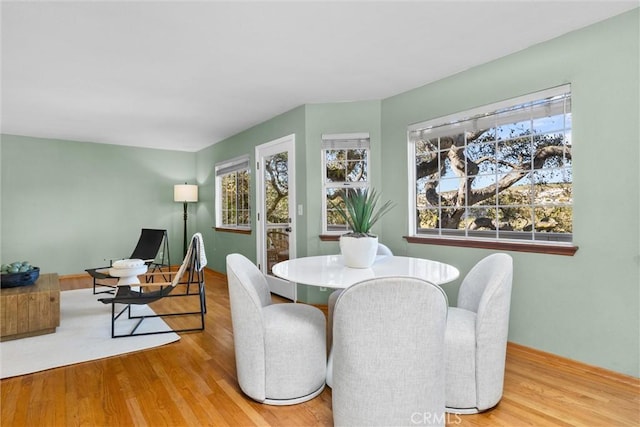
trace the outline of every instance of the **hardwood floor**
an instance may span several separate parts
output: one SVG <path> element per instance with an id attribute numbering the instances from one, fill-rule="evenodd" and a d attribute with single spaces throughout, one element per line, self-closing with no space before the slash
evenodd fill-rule
<path id="1" fill-rule="evenodd" d="M 207 270 L 206 278 L 208 311 L 205 331 L 181 335 L 181 340 L 158 348 L 13 378 L 0 380 L 1 426 L 201 426 L 333 426 L 331 408 L 331 390 L 327 388 L 319 397 L 303 404 L 286 407 L 277 407 L 259 404 L 246 397 L 237 386 L 228 295 L 225 276 Z M 447 426 L 640 426 L 640 380 L 554 356 L 514 344 L 508 345 L 504 395 L 499 405 L 491 411 L 474 415 L 448 415 Z M 89 276 L 61 279 L 61 289 L 89 287 Z"/>

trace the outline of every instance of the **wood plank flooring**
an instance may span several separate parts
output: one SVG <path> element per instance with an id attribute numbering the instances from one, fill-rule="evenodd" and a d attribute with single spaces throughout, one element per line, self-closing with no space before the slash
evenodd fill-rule
<path id="1" fill-rule="evenodd" d="M 206 279 L 208 311 L 206 317 L 206 331 L 183 334 L 181 340 L 158 348 L 13 378 L 0 381 L 1 407 L 0 425 L 5 426 L 332 426 L 331 390 L 327 388 L 319 397 L 303 404 L 286 407 L 277 407 L 259 404 L 246 397 L 237 384 L 228 295 L 225 276 L 207 270 Z M 554 356 L 514 344 L 508 344 L 504 396 L 499 405 L 491 411 L 474 415 L 448 415 L 447 426 L 640 426 L 640 380 Z M 88 276 L 61 278 L 61 290 L 87 287 L 91 284 Z"/>

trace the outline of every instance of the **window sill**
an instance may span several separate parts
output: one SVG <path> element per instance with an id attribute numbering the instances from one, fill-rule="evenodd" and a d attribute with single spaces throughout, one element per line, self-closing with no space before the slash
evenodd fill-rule
<path id="1" fill-rule="evenodd" d="M 240 234 L 250 235 L 253 231 L 250 229 L 231 228 L 213 227 L 213 228 L 214 230 L 220 232 L 226 232 Z"/>
<path id="2" fill-rule="evenodd" d="M 340 235 L 333 235 L 321 234 L 323 235 L 319 235 L 320 240 L 323 241 L 339 241 L 340 239 Z"/>
<path id="3" fill-rule="evenodd" d="M 571 245 L 554 245 L 529 242 L 486 241 L 480 240 L 446 238 L 407 236 L 403 236 L 409 243 L 438 245 L 489 249 L 504 250 L 509 251 L 539 253 L 556 255 L 573 256 L 577 251 L 579 247 Z"/>

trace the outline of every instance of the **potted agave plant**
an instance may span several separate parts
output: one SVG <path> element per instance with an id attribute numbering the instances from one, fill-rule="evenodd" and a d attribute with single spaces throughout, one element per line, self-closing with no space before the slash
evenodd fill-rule
<path id="1" fill-rule="evenodd" d="M 394 206 L 391 201 L 387 201 L 378 208 L 379 196 L 374 189 L 349 189 L 345 192 L 342 192 L 341 196 L 345 207 L 331 202 L 334 209 L 345 221 L 351 231 L 341 236 L 340 241 L 340 248 L 346 266 L 356 268 L 369 268 L 375 260 L 378 243 L 378 237 L 369 233 L 372 226 Z"/>

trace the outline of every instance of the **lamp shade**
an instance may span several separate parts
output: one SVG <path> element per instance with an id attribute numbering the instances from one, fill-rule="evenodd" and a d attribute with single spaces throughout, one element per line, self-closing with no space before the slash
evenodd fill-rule
<path id="1" fill-rule="evenodd" d="M 198 202 L 198 185 L 179 184 L 181 185 L 174 185 L 174 202 Z"/>

